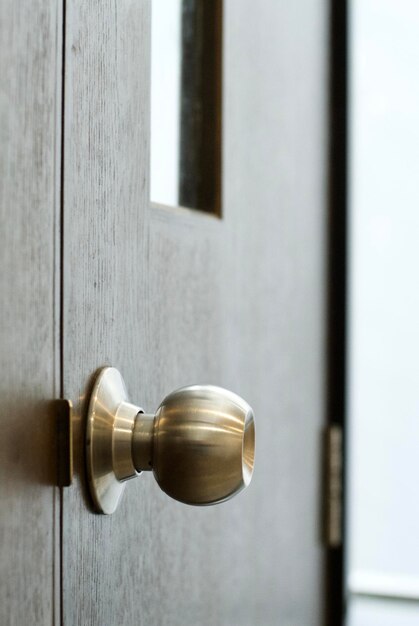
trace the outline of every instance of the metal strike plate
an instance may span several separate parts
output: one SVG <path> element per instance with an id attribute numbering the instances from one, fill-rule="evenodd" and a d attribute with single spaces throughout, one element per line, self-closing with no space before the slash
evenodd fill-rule
<path id="1" fill-rule="evenodd" d="M 73 476 L 73 467 L 72 422 L 71 415 L 72 405 L 71 401 L 64 399 L 56 400 L 56 424 L 57 446 L 57 485 L 60 487 L 66 487 L 71 485 Z"/>

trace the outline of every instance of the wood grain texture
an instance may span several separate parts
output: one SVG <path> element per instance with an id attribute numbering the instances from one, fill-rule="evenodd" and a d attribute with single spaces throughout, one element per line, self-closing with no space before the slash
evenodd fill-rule
<path id="1" fill-rule="evenodd" d="M 65 393 L 76 405 L 77 480 L 64 496 L 64 612 L 65 624 L 183 626 L 321 625 L 322 616 L 323 551 L 320 542 L 320 449 L 324 407 L 324 336 L 327 114 L 327 4 L 322 1 L 297 3 L 242 0 L 226 1 L 224 21 L 223 220 L 186 210 L 149 207 L 149 97 L 150 3 L 125 0 L 117 3 L 68 2 L 65 179 L 64 373 Z M 154 410 L 167 392 L 182 385 L 198 382 L 219 384 L 242 394 L 255 409 L 257 420 L 256 472 L 248 492 L 218 507 L 192 508 L 167 499 L 148 474 L 128 485 L 120 510 L 112 517 L 91 515 L 84 482 L 83 433 L 87 396 L 94 370 L 109 363 L 122 371 L 132 398 L 148 411 Z"/>
<path id="2" fill-rule="evenodd" d="M 52 401 L 58 392 L 57 379 L 57 273 L 56 242 L 58 227 L 56 219 L 59 154 L 59 75 L 61 71 L 61 8 L 59 2 L 5 0 L 0 3 L 0 224 L 0 369 L 0 431 L 0 622 L 3 626 L 28 624 L 51 625 L 55 617 L 56 578 L 54 566 L 57 504 L 54 470 L 55 458 Z"/>

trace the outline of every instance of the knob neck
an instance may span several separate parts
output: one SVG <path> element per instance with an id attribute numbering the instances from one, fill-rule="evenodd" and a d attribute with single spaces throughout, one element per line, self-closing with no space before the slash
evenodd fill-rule
<path id="1" fill-rule="evenodd" d="M 132 444 L 133 431 L 137 415 L 139 414 L 140 408 L 128 402 L 124 401 L 118 406 L 112 427 L 113 470 L 116 477 L 119 481 L 124 481 L 134 477 L 137 475 L 136 469 L 133 462 L 131 450 Z"/>
<path id="2" fill-rule="evenodd" d="M 144 471 L 152 471 L 153 454 L 154 414 L 146 414 L 141 412 L 137 415 L 132 436 L 132 462 L 137 472 Z"/>

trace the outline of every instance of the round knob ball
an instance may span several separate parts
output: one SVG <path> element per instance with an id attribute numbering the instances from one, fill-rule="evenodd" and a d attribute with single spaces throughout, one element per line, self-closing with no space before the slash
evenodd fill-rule
<path id="1" fill-rule="evenodd" d="M 233 496 L 249 484 L 253 473 L 255 440 L 254 417 L 252 409 L 242 398 L 231 392 L 219 387 L 208 385 L 197 385 L 182 388 L 168 395 L 162 402 L 155 415 L 154 422 L 152 467 L 154 475 L 161 489 L 174 499 L 188 504 L 199 505 L 207 505 L 219 503 Z"/>

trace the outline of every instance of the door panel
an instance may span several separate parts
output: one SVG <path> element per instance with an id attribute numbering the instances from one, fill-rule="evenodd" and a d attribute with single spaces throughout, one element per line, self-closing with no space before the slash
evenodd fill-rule
<path id="1" fill-rule="evenodd" d="M 60 2 L 30 1 L 15 2 L 11 1 L 0 2 L 0 133 L 1 141 L 0 164 L 0 320 L 0 424 L 1 428 L 0 447 L 0 621 L 1 625 L 52 624 L 54 617 L 55 576 L 54 554 L 58 568 L 58 526 L 54 523 L 59 504 L 55 488 L 55 455 L 52 398 L 59 396 L 59 289 L 59 247 L 58 236 L 60 153 L 59 139 L 62 12 Z"/>
<path id="2" fill-rule="evenodd" d="M 314 626 L 321 623 L 323 554 L 319 539 L 320 447 L 324 405 L 324 289 L 326 189 L 326 62 L 327 8 L 324 2 L 304 2 L 304 8 L 272 0 L 257 4 L 247 0 L 226 1 L 224 6 L 223 219 L 182 209 L 149 205 L 149 142 L 150 2 L 102 2 L 99 7 L 68 0 L 66 26 L 65 176 L 64 193 L 64 392 L 75 404 L 76 477 L 73 487 L 63 493 L 63 580 L 64 622 L 70 624 L 268 625 L 282 623 Z M 256 472 L 249 490 L 235 499 L 216 507 L 195 508 L 176 503 L 160 492 L 151 475 L 145 475 L 128 485 L 119 510 L 111 517 L 93 515 L 86 492 L 83 451 L 86 400 L 95 369 L 109 363 L 122 371 L 131 397 L 148 411 L 155 410 L 166 393 L 181 385 L 202 382 L 222 385 L 243 395 L 255 409 L 257 420 Z"/>

